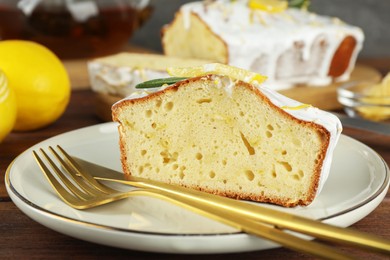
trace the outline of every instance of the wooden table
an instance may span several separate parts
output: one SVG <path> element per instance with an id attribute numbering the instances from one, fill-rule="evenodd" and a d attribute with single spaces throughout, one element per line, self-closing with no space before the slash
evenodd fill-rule
<path id="1" fill-rule="evenodd" d="M 0 145 L 0 243 L 0 259 L 25 259 L 34 258 L 38 259 L 59 258 L 89 259 L 100 258 L 135 259 L 200 259 L 234 259 L 238 258 L 247 259 L 312 259 L 312 257 L 282 248 L 244 253 L 228 254 L 206 255 L 199 256 L 195 255 L 182 255 L 158 254 L 126 250 L 93 244 L 72 238 L 53 231 L 33 221 L 19 210 L 10 199 L 5 189 L 4 180 L 4 175 L 8 166 L 14 158 L 28 148 L 37 143 L 55 135 L 86 126 L 103 123 L 95 114 L 93 94 L 89 89 L 73 91 L 70 103 L 64 115 L 54 124 L 46 128 L 31 132 L 10 134 Z M 364 219 L 353 225 L 355 229 L 390 239 L 390 192 L 376 210 Z M 351 129 L 345 129 L 344 133 L 364 142 L 376 150 L 390 165 L 390 140 L 363 132 Z M 375 67 L 384 74 L 390 70 L 390 59 L 361 60 L 361 62 Z M 352 253 L 364 259 L 385 259 L 381 256 L 346 247 L 339 247 L 346 252 Z"/>

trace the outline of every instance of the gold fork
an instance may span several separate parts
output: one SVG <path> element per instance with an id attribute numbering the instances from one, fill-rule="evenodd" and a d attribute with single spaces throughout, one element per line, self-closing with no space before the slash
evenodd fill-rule
<path id="1" fill-rule="evenodd" d="M 256 206 L 243 202 L 185 188 L 132 177 L 133 181 L 126 181 L 110 180 L 138 187 L 145 189 L 122 192 L 115 190 L 97 181 L 89 174 L 81 169 L 73 159 L 61 147 L 57 146 L 65 160 L 51 147 L 48 147 L 65 170 L 67 176 L 58 168 L 54 162 L 44 150 L 39 149 L 63 184 L 58 181 L 35 151 L 33 153 L 39 165 L 56 192 L 66 203 L 75 208 L 84 209 L 93 207 L 132 196 L 146 195 L 159 198 L 176 204 L 231 226 L 248 233 L 268 239 L 289 248 L 324 258 L 339 259 L 352 259 L 335 250 L 313 241 L 305 240 L 284 232 L 280 228 L 292 230 L 315 237 L 336 242 L 343 242 L 347 244 L 388 254 L 390 253 L 390 242 L 380 238 L 348 229 L 331 226 L 317 221 L 262 207 Z"/>

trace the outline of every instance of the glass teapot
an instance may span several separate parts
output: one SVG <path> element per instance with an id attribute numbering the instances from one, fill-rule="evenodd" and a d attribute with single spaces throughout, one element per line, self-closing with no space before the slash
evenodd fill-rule
<path id="1" fill-rule="evenodd" d="M 0 40 L 13 39 L 21 39 L 33 41 L 43 44 L 56 53 L 60 58 L 65 59 L 87 58 L 107 55 L 118 52 L 123 49 L 128 42 L 135 30 L 150 16 L 152 9 L 149 5 L 149 0 L 22 0 L 18 1 L 12 0 L 0 0 Z"/>

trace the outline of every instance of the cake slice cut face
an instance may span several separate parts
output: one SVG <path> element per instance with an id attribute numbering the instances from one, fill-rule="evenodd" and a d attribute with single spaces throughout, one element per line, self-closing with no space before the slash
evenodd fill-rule
<path id="1" fill-rule="evenodd" d="M 340 122 L 332 118 L 331 130 L 323 125 L 314 122 L 319 109 L 287 102 L 285 106 L 281 105 L 278 94 L 245 82 L 218 75 L 207 75 L 181 81 L 150 94 L 124 99 L 113 106 L 113 120 L 119 122 L 121 160 L 125 174 L 183 186 L 233 198 L 272 203 L 288 207 L 309 204 L 313 201 L 329 170 L 331 152 L 341 130 Z M 290 112 L 297 110 L 301 114 L 308 110 L 307 120 L 300 119 Z"/>

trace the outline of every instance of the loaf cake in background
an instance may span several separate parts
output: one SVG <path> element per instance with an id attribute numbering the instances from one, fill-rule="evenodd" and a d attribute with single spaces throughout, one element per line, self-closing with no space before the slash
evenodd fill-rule
<path id="1" fill-rule="evenodd" d="M 162 29 L 162 44 L 164 52 L 167 56 L 171 56 L 206 59 L 235 66 L 268 76 L 267 84 L 274 89 L 286 89 L 298 84 L 305 84 L 315 86 L 327 85 L 335 81 L 343 81 L 348 79 L 353 69 L 359 52 L 363 46 L 364 35 L 361 29 L 347 24 L 337 18 L 323 16 L 298 8 L 288 8 L 271 12 L 257 9 L 255 5 L 248 6 L 251 1 L 241 0 L 234 1 L 224 0 L 194 2 L 183 5 L 176 14 L 173 21 Z"/>
<path id="2" fill-rule="evenodd" d="M 136 91 L 135 86 L 140 83 L 151 79 L 168 77 L 166 70 L 167 67 L 178 66 L 188 67 L 192 66 L 196 66 L 208 63 L 208 61 L 193 59 L 189 59 L 173 57 L 167 57 L 163 55 L 156 54 L 132 53 L 120 53 L 118 54 L 95 59 L 88 62 L 88 70 L 90 82 L 92 90 L 98 93 L 111 95 L 121 97 L 125 97 Z"/>
<path id="3" fill-rule="evenodd" d="M 332 114 L 287 98 L 244 77 L 239 80 L 226 76 L 213 74 L 189 78 L 168 86 L 164 86 L 152 93 L 136 93 L 114 104 L 112 108 L 113 120 L 119 123 L 120 148 L 122 165 L 125 175 L 131 175 L 179 185 L 233 198 L 272 203 L 287 207 L 310 204 L 322 187 L 328 176 L 333 152 L 342 129 L 340 121 Z M 202 67 L 205 73 L 215 71 L 212 64 Z"/>

